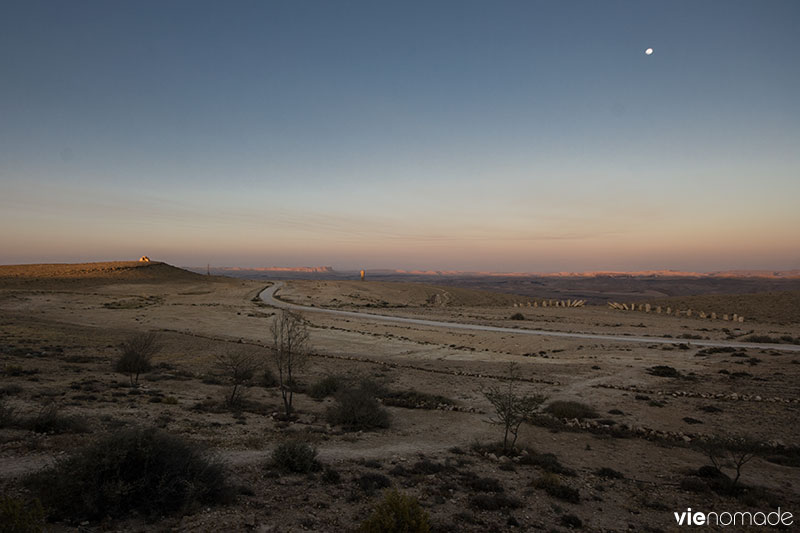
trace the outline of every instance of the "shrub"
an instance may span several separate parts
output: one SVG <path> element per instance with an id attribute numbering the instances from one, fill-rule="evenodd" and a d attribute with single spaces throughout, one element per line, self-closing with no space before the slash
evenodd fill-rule
<path id="1" fill-rule="evenodd" d="M 505 491 L 504 489 L 498 480 L 494 478 L 473 476 L 471 476 L 466 479 L 466 486 L 472 490 L 478 492 L 493 492 L 497 493 Z"/>
<path id="2" fill-rule="evenodd" d="M 511 321 L 512 320 L 525 320 L 525 316 L 521 313 L 518 312 L 510 316 Z"/>
<path id="3" fill-rule="evenodd" d="M 774 338 L 768 335 L 752 334 L 741 339 L 746 342 L 757 343 L 780 343 L 780 338 Z"/>
<path id="4" fill-rule="evenodd" d="M 272 347 L 271 358 L 277 372 L 277 376 L 285 411 L 285 416 L 289 417 L 292 413 L 293 407 L 293 395 L 295 391 L 296 374 L 304 368 L 308 361 L 309 348 L 308 343 L 309 336 L 307 326 L 301 314 L 287 309 L 278 312 L 271 325 Z"/>
<path id="5" fill-rule="evenodd" d="M 290 440 L 279 444 L 272 453 L 271 460 L 271 465 L 281 471 L 292 473 L 308 473 L 320 469 L 320 464 L 317 460 L 317 449 L 305 442 L 296 440 Z"/>
<path id="6" fill-rule="evenodd" d="M 322 481 L 328 484 L 337 484 L 341 481 L 341 477 L 340 473 L 336 470 L 329 467 L 326 467 L 323 472 L 322 477 Z"/>
<path id="7" fill-rule="evenodd" d="M 27 505 L 21 500 L 7 496 L 3 496 L 0 500 L 0 533 L 37 533 L 43 531 L 44 513 L 40 500 L 34 500 Z"/>
<path id="8" fill-rule="evenodd" d="M 15 413 L 15 409 L 11 406 L 6 403 L 3 398 L 0 398 L 0 429 L 9 427 L 13 427 L 18 423 L 18 419 Z"/>
<path id="9" fill-rule="evenodd" d="M 740 478 L 743 467 L 756 456 L 764 452 L 764 447 L 761 443 L 749 436 L 721 435 L 697 441 L 694 443 L 710 460 L 714 468 L 721 472 L 723 465 L 731 465 L 735 470 L 736 474 L 730 484 L 735 488 Z"/>
<path id="10" fill-rule="evenodd" d="M 681 373 L 673 367 L 665 365 L 656 365 L 646 370 L 651 375 L 660 377 L 664 377 L 677 378 L 681 377 Z"/>
<path id="11" fill-rule="evenodd" d="M 149 516 L 177 513 L 198 504 L 209 504 L 229 501 L 232 493 L 226 482 L 226 477 L 221 463 L 203 453 L 197 446 L 183 439 L 156 429 L 133 429 L 114 433 L 76 452 L 47 469 L 28 476 L 24 482 L 38 496 L 53 519 L 70 519 L 76 521 L 123 517 L 133 511 Z"/>
<path id="12" fill-rule="evenodd" d="M 390 479 L 385 475 L 378 473 L 368 472 L 358 477 L 356 481 L 358 485 L 365 493 L 370 494 L 374 493 L 376 490 L 386 488 L 391 485 Z"/>
<path id="13" fill-rule="evenodd" d="M 546 412 L 558 418 L 576 419 L 581 420 L 587 418 L 596 418 L 600 415 L 591 407 L 582 403 L 574 401 L 554 401 L 545 408 Z"/>
<path id="14" fill-rule="evenodd" d="M 245 352 L 235 352 L 216 357 L 216 365 L 228 382 L 229 389 L 225 396 L 225 403 L 228 408 L 240 408 L 246 395 L 246 390 L 260 364 L 252 354 Z"/>
<path id="15" fill-rule="evenodd" d="M 28 429 L 37 433 L 84 433 L 89 431 L 88 423 L 83 419 L 76 416 L 66 416 L 61 414 L 59 406 L 54 403 L 50 403 L 41 408 L 39 412 L 36 416 L 24 421 L 22 425 Z"/>
<path id="16" fill-rule="evenodd" d="M 602 467 L 595 472 L 596 475 L 602 478 L 611 479 L 623 479 L 625 475 L 611 468 L 607 467 Z"/>
<path id="17" fill-rule="evenodd" d="M 395 490 L 385 492 L 383 499 L 375 508 L 373 512 L 360 526 L 358 531 L 365 533 L 428 533 L 431 529 L 429 515 L 420 505 L 416 498 L 406 495 Z"/>
<path id="18" fill-rule="evenodd" d="M 680 481 L 679 485 L 680 489 L 688 492 L 697 493 L 704 493 L 709 491 L 709 486 L 706 482 L 701 479 L 697 477 L 685 477 Z"/>
<path id="19" fill-rule="evenodd" d="M 546 474 L 532 482 L 533 486 L 545 491 L 549 495 L 555 498 L 571 503 L 579 503 L 580 499 L 579 491 L 562 483 L 555 474 Z"/>
<path id="20" fill-rule="evenodd" d="M 444 396 L 425 393 L 413 390 L 405 391 L 387 391 L 381 394 L 381 399 L 384 405 L 413 409 L 436 409 L 441 406 L 450 406 L 455 405 L 454 401 Z"/>
<path id="21" fill-rule="evenodd" d="M 496 511 L 502 509 L 512 509 L 521 507 L 522 503 L 518 499 L 502 494 L 493 493 L 495 494 L 481 494 L 469 496 L 469 505 L 472 509 L 491 511 Z"/>
<path id="22" fill-rule="evenodd" d="M 274 372 L 270 368 L 266 368 L 263 373 L 261 381 L 261 385 L 266 388 L 271 388 L 279 386 L 279 381 Z"/>
<path id="23" fill-rule="evenodd" d="M 554 454 L 550 453 L 534 453 L 536 452 L 523 455 L 518 459 L 520 464 L 537 466 L 538 467 L 546 472 L 571 476 L 575 476 L 576 475 L 575 471 L 562 465 Z"/>
<path id="24" fill-rule="evenodd" d="M 369 382 L 363 382 L 356 386 L 346 388 L 337 393 L 335 404 L 327 410 L 327 419 L 329 423 L 342 426 L 347 430 L 355 431 L 389 427 L 390 423 L 389 413 L 379 403 Z"/>
<path id="25" fill-rule="evenodd" d="M 327 376 L 312 385 L 309 390 L 309 395 L 313 398 L 319 400 L 337 393 L 342 386 L 342 378 L 338 376 Z"/>
<path id="26" fill-rule="evenodd" d="M 19 394 L 22 390 L 22 387 L 16 384 L 7 384 L 9 385 L 0 386 L 0 396 L 13 395 Z"/>
<path id="27" fill-rule="evenodd" d="M 571 528 L 582 528 L 583 524 L 580 518 L 573 514 L 566 514 L 561 516 L 560 522 L 563 526 Z"/>
<path id="28" fill-rule="evenodd" d="M 138 385 L 139 374 L 149 371 L 152 367 L 152 357 L 159 352 L 162 348 L 157 336 L 153 331 L 149 333 L 141 333 L 133 335 L 124 341 L 121 346 L 122 353 L 119 359 L 115 363 L 114 370 L 129 376 L 131 386 Z"/>
<path id="29" fill-rule="evenodd" d="M 508 367 L 508 372 L 505 386 L 492 386 L 482 393 L 492 405 L 495 410 L 495 417 L 488 421 L 503 428 L 503 449 L 514 448 L 521 423 L 532 418 L 546 398 L 542 395 L 524 395 L 517 392 L 518 384 L 521 378 L 518 365 L 512 362 Z"/>
<path id="30" fill-rule="evenodd" d="M 412 472 L 416 474 L 429 475 L 439 473 L 453 468 L 442 463 L 434 462 L 427 458 L 425 458 L 415 463 L 412 467 Z"/>

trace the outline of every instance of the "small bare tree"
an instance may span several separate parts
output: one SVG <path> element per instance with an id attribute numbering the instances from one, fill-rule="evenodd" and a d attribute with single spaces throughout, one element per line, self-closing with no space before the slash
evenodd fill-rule
<path id="1" fill-rule="evenodd" d="M 546 399 L 543 395 L 523 395 L 517 392 L 519 382 L 521 377 L 518 365 L 512 362 L 509 366 L 505 384 L 490 387 L 482 393 L 488 399 L 495 409 L 495 417 L 489 419 L 489 422 L 504 427 L 503 449 L 507 450 L 509 446 L 509 435 L 511 438 L 510 447 L 514 447 L 516 442 L 520 426 L 527 419 L 531 418 Z"/>
<path id="2" fill-rule="evenodd" d="M 115 371 L 129 375 L 131 386 L 138 386 L 139 375 L 150 370 L 152 358 L 163 348 L 155 332 L 149 332 L 147 333 L 138 333 L 130 336 L 121 344 L 121 356 L 115 363 Z"/>
<path id="3" fill-rule="evenodd" d="M 723 436 L 714 436 L 710 438 L 698 441 L 697 445 L 707 456 L 717 471 L 722 472 L 722 468 L 727 466 L 735 469 L 736 473 L 735 477 L 732 481 L 732 486 L 736 487 L 740 478 L 742 467 L 763 451 L 763 445 L 749 436 L 737 436 L 725 435 Z"/>
<path id="4" fill-rule="evenodd" d="M 301 314 L 283 308 L 276 316 L 271 326 L 272 346 L 272 359 L 278 374 L 278 379 L 285 410 L 286 417 L 291 416 L 296 373 L 305 367 L 308 357 L 308 344 L 309 334 L 305 323 Z"/>
<path id="5" fill-rule="evenodd" d="M 241 352 L 235 352 L 216 357 L 216 366 L 228 380 L 230 387 L 225 396 L 225 403 L 230 408 L 235 408 L 240 407 L 245 395 L 246 389 L 249 385 L 260 365 L 256 358 L 251 353 Z"/>

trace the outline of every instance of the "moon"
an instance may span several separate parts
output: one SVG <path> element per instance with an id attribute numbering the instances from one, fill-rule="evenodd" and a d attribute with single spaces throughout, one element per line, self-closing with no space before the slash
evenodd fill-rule
<path id="1" fill-rule="evenodd" d="M 648 48 L 645 50 L 645 54 L 648 55 L 648 56 L 653 54 L 653 50 L 652 48 Z"/>

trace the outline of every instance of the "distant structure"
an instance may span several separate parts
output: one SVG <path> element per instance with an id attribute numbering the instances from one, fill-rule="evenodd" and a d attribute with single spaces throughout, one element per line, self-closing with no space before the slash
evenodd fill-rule
<path id="1" fill-rule="evenodd" d="M 364 269 L 363 269 L 361 270 L 360 271 L 360 277 L 361 281 L 364 281 L 365 279 L 365 275 L 366 273 Z"/>
<path id="2" fill-rule="evenodd" d="M 150 258 L 147 256 L 142 256 L 139 260 L 139 262 L 151 262 Z"/>

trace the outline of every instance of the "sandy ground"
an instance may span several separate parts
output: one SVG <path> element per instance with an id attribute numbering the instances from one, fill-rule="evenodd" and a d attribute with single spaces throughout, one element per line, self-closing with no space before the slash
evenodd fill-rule
<path id="1" fill-rule="evenodd" d="M 799 337 L 800 325 L 740 324 L 587 307 L 581 308 L 514 308 L 526 298 L 415 285 L 348 282 L 289 282 L 281 296 L 296 303 L 468 323 L 619 335 L 685 337 L 686 343 L 678 346 L 526 336 L 512 333 L 460 331 L 306 312 L 314 355 L 300 382 L 310 384 L 327 375 L 367 376 L 394 390 L 412 390 L 449 397 L 459 410 L 388 408 L 393 418 L 391 429 L 351 434 L 326 424 L 324 413 L 332 399 L 317 401 L 298 393 L 299 420 L 288 424 L 279 420 L 280 399 L 276 388 L 249 387 L 250 409 L 242 413 L 197 409 L 197 404 L 219 402 L 226 387 L 206 378 L 213 372 L 215 355 L 246 349 L 265 360 L 270 320 L 276 311 L 257 300 L 264 283 L 216 278 L 174 276 L 170 279 L 104 280 L 66 283 L 50 280 L 45 284 L 0 282 L 0 347 L 3 351 L 2 386 L 15 385 L 21 390 L 4 397 L 19 413 L 33 413 L 48 401 L 57 400 L 66 413 L 87 418 L 92 431 L 87 434 L 38 435 L 22 429 L 0 429 L 0 478 L 8 491 L 19 491 L 19 477 L 104 432 L 128 425 L 155 425 L 209 444 L 229 463 L 233 475 L 253 489 L 233 505 L 164 520 L 160 527 L 181 530 L 229 528 L 246 530 L 281 525 L 277 530 L 345 531 L 364 519 L 380 495 L 354 494 L 353 481 L 364 472 L 377 471 L 389 476 L 396 486 L 420 498 L 439 530 L 559 530 L 563 515 L 576 514 L 590 531 L 671 531 L 675 525 L 671 513 L 691 505 L 740 510 L 741 502 L 711 493 L 693 494 L 679 488 L 687 473 L 708 461 L 688 444 L 700 436 L 727 433 L 747 434 L 778 447 L 798 444 L 800 355 L 780 350 L 753 350 L 705 354 L 692 339 L 737 340 L 751 334 Z M 481 390 L 501 382 L 509 362 L 519 363 L 524 380 L 521 389 L 557 400 L 581 401 L 597 410 L 600 421 L 561 421 L 552 427 L 524 424 L 519 443 L 552 454 L 578 474 L 562 480 L 581 492 L 581 504 L 564 503 L 529 485 L 543 473 L 536 465 L 501 470 L 502 463 L 470 449 L 473 443 L 498 440 L 499 430 L 487 422 L 492 410 Z M 464 462 L 457 468 L 496 478 L 525 504 L 518 510 L 482 511 L 468 508 L 469 493 L 456 474 L 446 472 L 414 479 L 389 475 L 392 466 L 414 464 L 422 455 L 434 461 Z M 300 435 L 316 443 L 323 461 L 342 471 L 342 483 L 331 488 L 312 478 L 288 476 L 276 479 L 263 475 L 271 448 L 288 435 Z M 111 371 L 118 345 L 131 331 L 159 330 L 166 347 L 155 361 L 163 366 L 143 377 L 140 389 L 132 392 L 125 377 Z M 783 507 L 800 511 L 800 483 L 796 468 L 757 458 L 744 470 L 743 481 L 772 490 Z M 682 378 L 658 377 L 647 373 L 655 365 L 673 366 Z M 618 470 L 625 478 L 610 481 L 594 474 L 601 466 Z M 142 527 L 136 520 L 116 524 L 114 528 L 135 530 Z M 523 312 L 526 321 L 509 320 L 514 312 Z"/>

